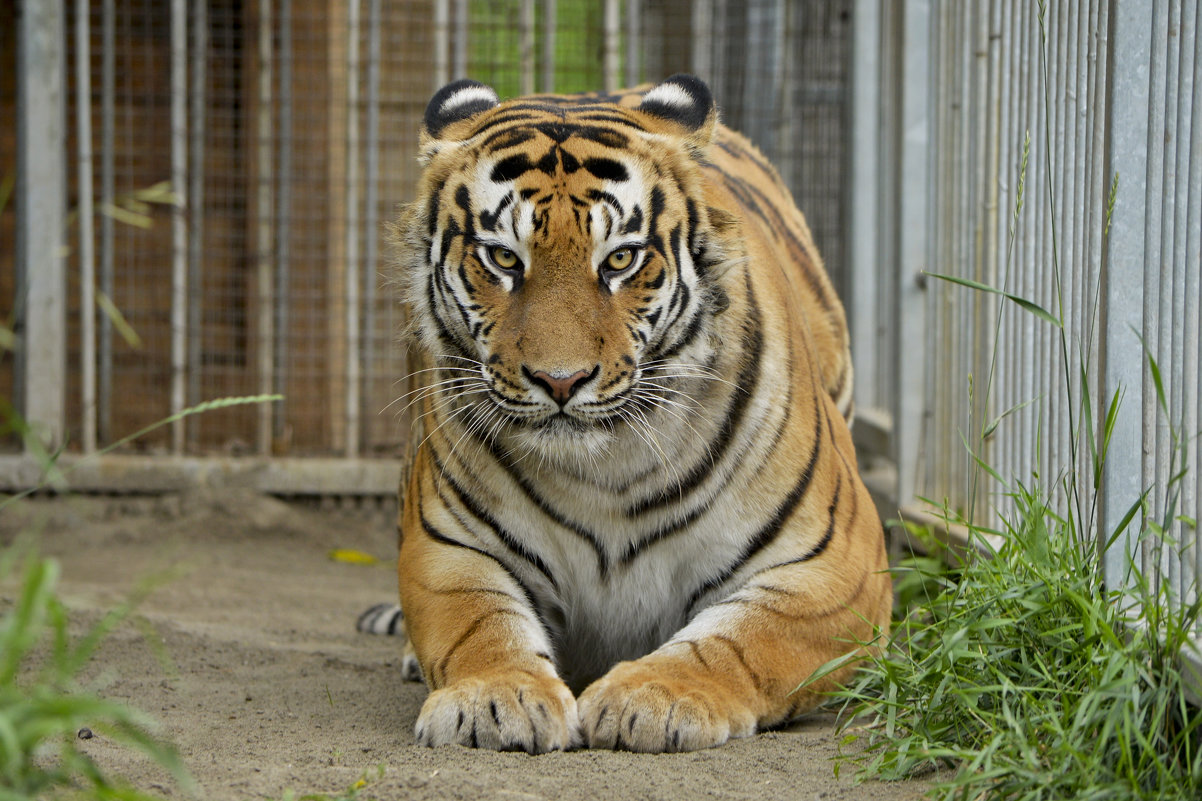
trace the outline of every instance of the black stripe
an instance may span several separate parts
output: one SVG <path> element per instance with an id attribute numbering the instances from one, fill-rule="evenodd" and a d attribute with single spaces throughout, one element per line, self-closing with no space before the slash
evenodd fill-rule
<path id="1" fill-rule="evenodd" d="M 574 533 L 591 546 L 597 558 L 599 575 L 604 579 L 610 572 L 610 560 L 597 534 L 568 519 L 552 508 L 546 500 L 539 495 L 531 483 L 518 472 L 516 468 L 500 450 L 495 442 L 487 442 L 479 438 L 475 432 L 469 432 L 473 439 L 487 447 L 496 462 L 523 491 L 529 501 L 553 522 Z"/>
<path id="2" fill-rule="evenodd" d="M 586 170 L 598 179 L 622 182 L 629 180 L 629 174 L 624 164 L 614 159 L 595 157 L 584 159 L 583 165 Z"/>
<path id="3" fill-rule="evenodd" d="M 524 152 L 501 160 L 494 167 L 490 174 L 490 180 L 495 183 L 507 183 L 515 180 L 536 167 Z"/>
<path id="4" fill-rule="evenodd" d="M 437 229 L 438 219 L 440 210 L 441 196 L 440 191 L 433 191 L 428 199 L 426 211 L 427 218 L 428 236 L 432 239 Z"/>
<path id="5" fill-rule="evenodd" d="M 496 518 L 478 504 L 466 491 L 447 468 L 435 450 L 431 448 L 431 457 L 437 470 L 454 492 L 457 501 L 472 515 L 489 527 L 503 544 L 512 552 L 525 560 L 545 576 L 554 589 L 558 590 L 558 585 L 548 566 L 538 554 L 532 552 L 510 532 L 502 526 Z"/>
<path id="6" fill-rule="evenodd" d="M 513 128 L 493 133 L 482 142 L 480 146 L 481 150 L 491 153 L 517 146 L 534 139 L 537 133 L 529 129 L 517 128 Z"/>
<path id="7" fill-rule="evenodd" d="M 627 517 L 636 517 L 681 500 L 696 489 L 701 482 L 709 475 L 714 465 L 720 464 L 733 439 L 734 433 L 742 419 L 759 381 L 764 344 L 760 312 L 748 277 L 747 281 L 748 301 L 750 311 L 743 339 L 742 353 L 744 361 L 735 382 L 735 389 L 718 433 L 706 452 L 685 477 L 674 485 L 636 503 L 626 511 Z"/>
<path id="8" fill-rule="evenodd" d="M 741 205 L 763 220 L 778 238 L 783 239 L 786 245 L 795 255 L 795 261 L 802 278 L 806 281 L 823 309 L 829 312 L 832 310 L 832 302 L 827 289 L 819 276 L 817 266 L 808 250 L 797 237 L 774 203 L 757 188 L 742 178 L 715 168 Z"/>
<path id="9" fill-rule="evenodd" d="M 636 204 L 633 209 L 630 217 L 622 226 L 621 231 L 623 234 L 636 233 L 641 230 L 643 219 L 643 215 L 641 206 Z"/>
<path id="10" fill-rule="evenodd" d="M 470 351 L 447 327 L 443 319 L 437 312 L 437 306 L 436 291 L 442 291 L 439 281 L 442 271 L 436 271 L 431 277 L 428 287 L 427 300 L 430 310 L 430 314 L 434 320 L 439 339 L 451 354 L 466 357 L 470 356 Z"/>
<path id="11" fill-rule="evenodd" d="M 480 222 L 483 229 L 490 232 L 495 231 L 499 218 L 514 201 L 514 193 L 511 191 L 506 194 L 502 200 L 497 206 L 494 211 L 482 210 L 480 214 Z"/>
<path id="12" fill-rule="evenodd" d="M 521 590 L 527 602 L 529 609 L 545 632 L 549 629 L 534 595 L 529 588 L 506 563 L 494 555 L 484 550 L 454 539 L 444 534 L 432 525 L 422 511 L 419 500 L 418 514 L 424 532 L 433 540 L 444 545 L 462 548 L 483 556 L 493 561 L 504 570 Z"/>
<path id="13" fill-rule="evenodd" d="M 821 418 L 815 408 L 816 426 L 814 436 L 814 444 L 807 463 L 794 487 L 778 507 L 773 516 L 746 545 L 738 558 L 719 575 L 707 580 L 692 594 L 687 608 L 691 617 L 694 605 L 706 594 L 723 585 L 752 558 L 775 540 L 806 494 L 811 483 L 821 448 Z"/>
<path id="14" fill-rule="evenodd" d="M 479 629 L 483 623 L 491 618 L 504 615 L 509 616 L 521 616 L 516 611 L 503 608 L 496 608 L 480 616 L 466 629 L 438 662 L 434 665 L 432 673 L 436 676 L 441 675 L 445 679 L 446 670 L 449 662 L 455 654 Z M 473 742 L 475 737 L 475 732 L 473 728 Z M 439 680 L 439 684 L 444 683 Z"/>
<path id="15" fill-rule="evenodd" d="M 762 692 L 763 688 L 762 683 L 762 679 L 751 667 L 747 661 L 743 648 L 733 638 L 723 635 L 712 635 L 712 639 L 722 642 L 725 645 L 733 652 L 738 662 L 748 674 L 757 690 Z"/>

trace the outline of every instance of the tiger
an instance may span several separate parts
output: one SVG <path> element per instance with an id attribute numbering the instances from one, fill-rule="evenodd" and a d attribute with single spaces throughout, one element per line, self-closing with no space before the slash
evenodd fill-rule
<path id="1" fill-rule="evenodd" d="M 774 167 L 746 138 L 721 124 L 710 88 L 695 76 L 681 74 L 629 92 L 527 96 L 501 102 L 492 87 L 468 79 L 450 83 L 433 95 L 422 119 L 419 191 L 391 227 L 397 282 L 422 360 L 419 434 L 399 500 L 399 608 L 372 608 L 359 623 L 366 630 L 402 627 L 409 640 L 405 671 L 429 686 L 413 730 L 417 743 L 539 752 L 586 747 L 669 753 L 710 747 L 788 722 L 819 704 L 887 632 L 893 599 L 883 526 L 859 473 L 850 430 L 853 376 L 846 319 L 805 220 Z"/>

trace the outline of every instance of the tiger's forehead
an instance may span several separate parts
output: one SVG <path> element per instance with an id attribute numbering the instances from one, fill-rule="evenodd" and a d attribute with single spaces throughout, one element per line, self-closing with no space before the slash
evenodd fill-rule
<path id="1" fill-rule="evenodd" d="M 522 240 L 531 234 L 548 234 L 553 230 L 576 230 L 599 242 L 638 234 L 648 217 L 650 175 L 644 174 L 655 169 L 655 158 L 649 158 L 645 127 L 624 109 L 610 104 L 555 104 L 525 101 L 505 103 L 483 116 L 465 143 L 472 151 L 471 190 L 482 228 L 495 234 L 507 230 Z"/>
<path id="2" fill-rule="evenodd" d="M 467 139 L 482 137 L 481 147 L 486 150 L 497 146 L 504 147 L 520 144 L 524 139 L 540 135 L 557 144 L 562 144 L 571 138 L 594 142 L 605 147 L 626 148 L 649 131 L 629 108 L 612 103 L 580 102 L 579 98 L 548 96 L 507 101 L 480 115 Z"/>

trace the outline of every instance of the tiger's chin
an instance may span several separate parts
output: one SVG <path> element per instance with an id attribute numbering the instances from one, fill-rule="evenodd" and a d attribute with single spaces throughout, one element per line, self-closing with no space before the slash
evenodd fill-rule
<path id="1" fill-rule="evenodd" d="M 593 464 L 608 453 L 616 440 L 614 433 L 604 427 L 560 415 L 533 425 L 517 426 L 511 435 L 517 453 L 527 453 L 543 462 L 557 467 L 578 468 Z"/>

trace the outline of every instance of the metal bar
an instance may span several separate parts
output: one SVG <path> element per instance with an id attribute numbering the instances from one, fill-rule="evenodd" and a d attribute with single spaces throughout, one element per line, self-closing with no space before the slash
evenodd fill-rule
<path id="1" fill-rule="evenodd" d="M 692 43 L 691 54 L 691 68 L 694 73 L 705 80 L 709 80 L 713 72 L 713 19 L 714 15 L 713 0 L 696 0 L 692 3 L 691 22 Z"/>
<path id="2" fill-rule="evenodd" d="M 799 71 L 797 54 L 802 46 L 798 19 L 799 11 L 792 3 L 781 3 L 776 10 L 776 17 L 779 22 L 777 56 L 774 60 L 776 75 L 776 91 L 775 106 L 772 116 L 775 121 L 771 134 L 777 170 L 787 183 L 791 183 L 797 160 L 794 131 L 798 116 L 798 106 L 793 102 L 796 92 L 794 79 Z"/>
<path id="3" fill-rule="evenodd" d="M 84 453 L 94 453 L 97 445 L 95 271 L 93 167 L 91 110 L 90 29 L 88 0 L 75 0 L 75 38 L 77 151 L 78 161 L 78 198 L 81 342 L 80 346 L 81 384 L 82 449 Z"/>
<path id="4" fill-rule="evenodd" d="M 1145 247 L 1149 165 L 1148 114 L 1150 104 L 1148 70 L 1152 46 L 1152 28 L 1148 25 L 1146 5 L 1140 0 L 1111 0 L 1109 19 L 1108 77 L 1106 90 L 1107 138 L 1104 175 L 1122 175 L 1123 187 L 1116 197 L 1109 233 L 1104 241 L 1102 279 L 1103 319 L 1101 369 L 1101 397 L 1108 399 L 1118 392 L 1123 394 L 1109 445 L 1111 454 L 1138 454 L 1143 451 L 1142 428 L 1144 358 L 1135 332 L 1143 329 Z M 1113 534 L 1128 508 L 1142 493 L 1143 475 L 1124 459 L 1110 458 L 1104 466 L 1101 508 L 1101 542 Z M 1133 556 L 1138 532 L 1130 529 L 1104 556 L 1106 580 L 1115 589 L 1129 584 L 1128 563 Z"/>
<path id="5" fill-rule="evenodd" d="M 618 87 L 620 22 L 619 15 L 620 0 L 605 0 L 603 12 L 603 87 L 605 91 L 610 92 L 616 91 Z"/>
<path id="6" fill-rule="evenodd" d="M 1202 194 L 1202 113 L 1202 8 L 1196 8 L 1191 38 L 1182 38 L 1183 43 L 1192 40 L 1194 47 L 1192 59 L 1192 90 L 1189 116 L 1191 120 L 1188 179 L 1189 195 L 1186 214 L 1186 296 L 1193 309 L 1187 312 L 1185 373 L 1183 379 L 1184 386 L 1193 389 L 1197 397 L 1185 404 L 1182 428 L 1184 432 L 1198 432 L 1202 418 L 1202 381 L 1199 365 L 1202 360 L 1202 333 L 1199 321 L 1202 313 Z M 1196 520 L 1202 517 L 1202 463 L 1196 447 L 1190 450 L 1194 460 L 1185 493 L 1190 515 Z M 1202 589 L 1198 584 L 1202 576 L 1202 534 L 1196 526 L 1191 536 L 1190 551 L 1193 557 L 1189 564 L 1192 573 L 1194 599 Z M 1195 625 L 1195 634 L 1202 634 L 1202 618 Z"/>
<path id="7" fill-rule="evenodd" d="M 288 373 L 291 296 L 291 271 L 292 217 L 294 85 L 293 9 L 292 0 L 279 0 L 279 79 L 277 152 L 278 160 L 276 167 L 274 283 L 274 328 L 272 366 L 272 386 L 275 393 L 285 395 L 285 399 L 277 403 L 272 422 L 272 437 L 282 448 L 287 444 L 288 404 L 286 388 Z"/>
<path id="8" fill-rule="evenodd" d="M 364 398 L 370 397 L 370 390 L 376 377 L 375 351 L 376 333 L 376 286 L 380 272 L 378 264 L 380 153 L 379 118 L 380 114 L 381 0 L 369 0 L 368 11 L 367 121 L 365 162 L 366 183 L 365 190 L 364 257 L 362 293 L 363 297 L 363 342 L 364 386 L 369 389 Z"/>
<path id="9" fill-rule="evenodd" d="M 61 0 L 24 4 L 18 23 L 17 138 L 18 179 L 15 192 L 17 219 L 17 319 L 21 338 L 14 372 L 15 396 L 26 420 L 43 448 L 54 449 L 65 441 L 66 338 L 66 263 L 62 253 L 65 212 L 65 95 L 64 12 Z"/>
<path id="10" fill-rule="evenodd" d="M 450 81 L 450 27 L 449 20 L 450 0 L 434 0 L 433 20 L 434 50 L 434 91 Z"/>
<path id="11" fill-rule="evenodd" d="M 206 115 L 206 93 L 208 46 L 208 3 L 193 3 L 192 44 L 190 139 L 189 197 L 188 260 L 188 351 L 187 362 L 191 367 L 188 373 L 187 403 L 191 405 L 201 401 L 200 391 L 203 338 L 203 262 L 204 202 Z M 199 420 L 197 416 L 191 416 L 187 427 L 189 446 L 197 447 Z"/>
<path id="12" fill-rule="evenodd" d="M 881 12 L 879 0 L 858 0 L 853 8 L 849 114 L 851 139 L 847 151 L 845 174 L 848 182 L 844 237 L 851 291 L 848 306 L 853 364 L 857 366 L 855 381 L 855 404 L 860 409 L 877 408 L 879 398 L 877 362 L 881 358 L 876 337 L 878 290 L 878 200 L 881 190 L 878 140 L 882 123 L 880 103 L 881 89 Z"/>
<path id="13" fill-rule="evenodd" d="M 520 93 L 524 95 L 533 94 L 535 90 L 535 39 L 534 35 L 535 25 L 535 0 L 521 0 L 519 14 L 519 63 L 520 75 L 519 79 Z"/>
<path id="14" fill-rule="evenodd" d="M 347 214 L 345 251 L 347 268 L 345 272 L 346 289 L 346 431 L 345 456 L 356 457 L 360 447 L 362 390 L 361 385 L 360 320 L 359 207 L 359 147 L 360 19 L 360 0 L 348 0 L 348 25 L 346 122 L 347 128 L 345 160 L 345 188 Z"/>
<path id="15" fill-rule="evenodd" d="M 457 79 L 467 77 L 469 68 L 468 54 L 470 42 L 470 8 L 467 0 L 456 0 L 455 19 L 455 40 L 454 73 L 451 77 Z"/>
<path id="16" fill-rule="evenodd" d="M 1102 372 L 1100 357 L 1101 285 L 1102 246 L 1106 207 L 1110 185 L 1105 173 L 1105 144 L 1106 116 L 1105 103 L 1106 49 L 1098 45 L 1107 41 L 1107 22 L 1109 15 L 1104 9 L 1105 0 L 1090 0 L 1088 23 L 1087 70 L 1089 116 L 1086 123 L 1090 132 L 1086 157 L 1089 173 L 1089 180 L 1086 188 L 1087 196 L 1093 199 L 1086 222 L 1088 235 L 1085 256 L 1090 272 L 1090 300 L 1092 315 L 1087 351 L 1089 355 L 1088 375 L 1093 379 L 1086 390 L 1097 397 L 1096 409 L 1104 409 L 1110 400 L 1099 382 Z M 1094 533 L 1100 542 L 1106 532 L 1098 529 L 1099 493 L 1095 493 L 1090 513 Z M 1091 433 L 1100 438 L 1100 427 Z"/>
<path id="17" fill-rule="evenodd" d="M 1167 1 L 1159 0 L 1152 7 L 1152 34 L 1148 64 L 1149 83 L 1147 114 L 1147 200 L 1144 218 L 1146 251 L 1143 258 L 1144 291 L 1142 324 L 1139 328 L 1152 355 L 1161 364 L 1167 364 L 1161 328 L 1162 301 L 1161 274 L 1164 264 L 1161 247 L 1164 226 L 1165 146 L 1163 133 L 1166 123 L 1164 90 L 1166 82 L 1166 54 L 1164 44 L 1168 39 Z M 1168 449 L 1167 423 L 1160 416 L 1150 365 L 1144 372 L 1143 430 L 1144 486 L 1163 486 L 1160 482 L 1163 472 L 1160 468 Z M 1154 589 L 1158 589 L 1156 544 L 1146 539 L 1143 543 L 1142 566 Z M 1164 511 L 1159 492 L 1150 495 L 1152 512 L 1158 519 Z"/>
<path id="18" fill-rule="evenodd" d="M 556 0 L 544 0 L 542 67 L 542 76 L 541 91 L 548 93 L 554 92 L 555 80 L 555 66 L 556 62 L 555 51 L 557 26 L 556 19 L 557 5 Z"/>
<path id="19" fill-rule="evenodd" d="M 275 142 L 273 136 L 273 83 L 272 0 L 259 0 L 257 50 L 258 69 L 257 108 L 255 124 L 256 146 L 256 227 L 255 231 L 256 275 L 256 321 L 257 331 L 255 359 L 259 394 L 271 394 L 274 389 L 274 366 L 273 361 L 275 336 L 273 300 L 274 296 L 273 227 L 273 159 Z M 257 406 L 256 449 L 261 455 L 271 453 L 274 411 L 273 405 L 264 403 Z"/>
<path id="20" fill-rule="evenodd" d="M 174 204 L 172 219 L 171 369 L 170 411 L 176 415 L 185 408 L 187 366 L 187 268 L 188 244 L 187 163 L 188 131 L 187 108 L 188 91 L 187 78 L 187 0 L 171 0 L 171 53 L 170 74 L 171 96 L 171 182 Z M 177 419 L 171 426 L 172 451 L 177 454 L 183 453 L 185 442 L 185 420 Z"/>
<path id="21" fill-rule="evenodd" d="M 98 454 L 90 458 L 68 453 L 61 456 L 57 463 L 64 470 L 70 470 L 71 489 L 80 492 L 159 494 L 179 492 L 200 486 L 228 487 L 286 496 L 371 496 L 391 499 L 396 497 L 397 469 L 394 461 L 383 459 L 347 459 L 336 457 L 310 457 L 298 458 L 251 456 L 180 457 Z M 0 454 L 0 492 L 17 492 L 44 485 L 45 465 L 32 456 Z"/>
<path id="22" fill-rule="evenodd" d="M 922 473 L 922 446 L 926 404 L 926 369 L 924 348 L 902 345 L 925 341 L 926 307 L 920 271 L 926 266 L 928 255 L 929 160 L 929 65 L 931 5 L 929 0 L 905 0 L 902 10 L 901 73 L 902 85 L 899 162 L 899 186 L 907 188 L 905 202 L 895 199 L 898 216 L 898 287 L 895 299 L 898 329 L 894 342 L 893 358 L 898 366 L 898 386 L 894 409 L 894 442 L 898 479 L 899 502 L 908 505 L 915 496 L 919 477 Z"/>
<path id="23" fill-rule="evenodd" d="M 1178 453 L 1174 429 L 1178 423 L 1182 400 L 1180 379 L 1183 356 L 1181 329 L 1184 323 L 1184 275 L 1180 272 L 1178 254 L 1183 255 L 1183 243 L 1179 243 L 1178 236 L 1185 234 L 1177 225 L 1184 187 L 1181 183 L 1180 161 L 1182 154 L 1182 114 L 1180 90 L 1182 86 L 1179 44 L 1182 32 L 1182 3 L 1178 0 L 1169 0 L 1167 17 L 1170 34 L 1163 42 L 1167 57 L 1163 100 L 1165 108 L 1163 190 L 1160 200 L 1163 209 L 1160 264 L 1161 273 L 1160 316 L 1158 321 L 1161 331 L 1162 379 L 1167 379 L 1165 389 L 1167 408 L 1159 414 L 1160 426 L 1164 431 L 1164 446 L 1157 474 L 1157 487 L 1169 488 Z M 1175 598 L 1181 598 L 1180 565 L 1175 546 L 1162 549 L 1160 568 L 1161 576 L 1168 581 L 1171 595 Z M 1179 523 L 1174 520 L 1167 533 L 1177 540 Z"/>
<path id="24" fill-rule="evenodd" d="M 874 280 L 877 284 L 874 315 L 878 323 L 874 336 L 878 357 L 875 363 L 878 406 L 888 411 L 892 430 L 896 432 L 897 425 L 894 387 L 897 367 L 892 343 L 897 331 L 896 300 L 898 274 L 897 231 L 898 216 L 896 212 L 898 172 L 896 168 L 901 136 L 900 103 L 900 6 L 893 3 L 881 3 L 880 73 L 881 89 L 879 93 L 880 125 L 876 133 L 877 163 L 881 167 L 875 176 L 878 187 L 875 217 L 878 247 L 874 257 L 876 261 Z M 890 456 L 897 456 L 895 447 Z"/>
<path id="25" fill-rule="evenodd" d="M 101 137 L 101 203 L 106 209 L 114 202 L 114 134 L 115 34 L 115 17 L 114 0 L 103 0 L 102 12 Z M 97 437 L 100 442 L 108 442 L 111 437 L 111 405 L 113 390 L 112 374 L 113 324 L 106 314 L 99 320 L 98 347 Z M 114 221 L 110 213 L 103 213 L 101 217 L 99 278 L 100 290 L 111 300 L 114 294 Z"/>
<path id="26" fill-rule="evenodd" d="M 634 86 L 640 82 L 640 56 L 642 51 L 641 32 L 641 0 L 626 0 L 626 29 L 624 59 L 624 85 L 628 87 Z"/>

